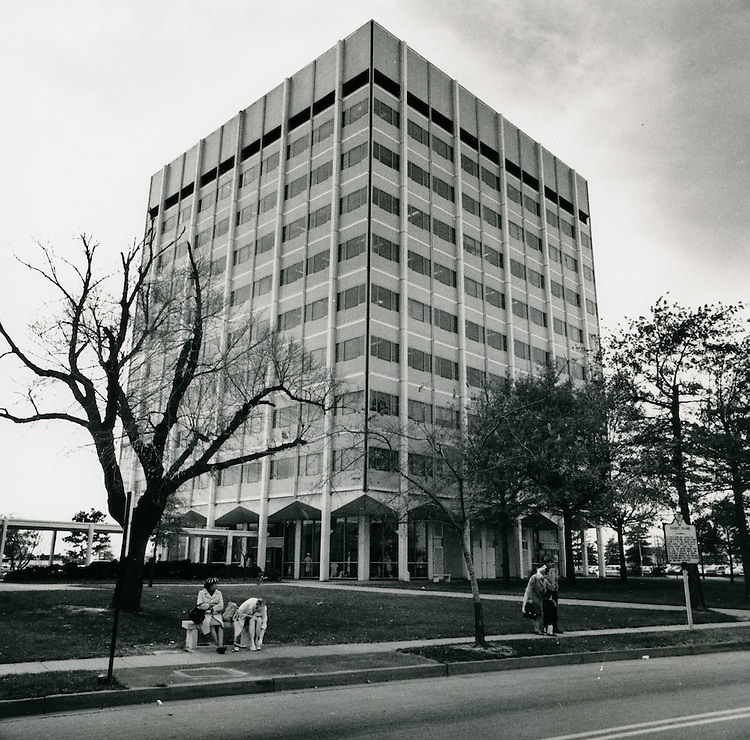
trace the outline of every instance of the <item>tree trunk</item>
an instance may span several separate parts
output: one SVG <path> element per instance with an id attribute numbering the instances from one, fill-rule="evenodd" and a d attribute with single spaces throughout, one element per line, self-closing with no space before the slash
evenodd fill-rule
<path id="1" fill-rule="evenodd" d="M 575 568 L 573 552 L 573 545 L 572 532 L 573 518 L 569 511 L 562 511 L 564 526 L 564 540 L 565 562 L 565 576 L 567 584 L 571 587 L 575 582 Z"/>
<path id="2" fill-rule="evenodd" d="M 487 647 L 485 636 L 485 632 L 483 614 L 483 609 L 471 551 L 471 527 L 469 521 L 464 521 L 462 528 L 462 550 L 470 581 L 474 611 L 475 637 L 475 647 Z"/>
<path id="3" fill-rule="evenodd" d="M 620 567 L 620 579 L 623 583 L 627 581 L 627 571 L 625 553 L 623 528 L 622 524 L 618 524 L 616 528 L 618 549 L 618 559 Z"/>
<path id="4" fill-rule="evenodd" d="M 679 384 L 674 384 L 672 388 L 670 412 L 670 416 L 673 446 L 672 463 L 674 478 L 674 484 L 678 494 L 678 506 L 685 524 L 691 524 L 690 511 L 684 462 L 684 437 L 680 411 L 680 389 Z M 689 588 L 693 607 L 702 610 L 706 608 L 697 564 L 687 564 Z"/>
<path id="5" fill-rule="evenodd" d="M 735 507 L 735 514 L 737 530 L 737 538 L 742 562 L 744 569 L 744 582 L 745 598 L 750 599 L 750 558 L 750 537 L 748 531 L 747 522 L 744 505 L 744 492 L 738 470 L 733 470 L 732 490 Z"/>
<path id="6" fill-rule="evenodd" d="M 126 611 L 139 611 L 140 609 L 145 567 L 145 555 L 151 530 L 141 517 L 134 517 L 130 530 L 130 535 L 126 557 L 119 565 L 112 605 Z"/>

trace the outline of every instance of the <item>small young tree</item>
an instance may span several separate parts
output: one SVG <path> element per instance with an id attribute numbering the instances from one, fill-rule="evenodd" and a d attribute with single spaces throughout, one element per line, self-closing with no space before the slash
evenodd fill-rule
<path id="1" fill-rule="evenodd" d="M 0 358 L 42 383 L 59 388 L 69 399 L 44 395 L 32 379 L 24 402 L 17 411 L 0 407 L 0 417 L 19 424 L 56 420 L 77 426 L 89 435 L 101 467 L 109 514 L 124 527 L 129 520 L 128 550 L 119 569 L 113 602 L 127 610 L 140 609 L 146 547 L 170 498 L 197 478 L 297 447 L 323 434 L 322 413 L 328 408 L 333 388 L 328 371 L 317 367 L 299 344 L 233 307 L 242 297 L 226 292 L 226 281 L 212 271 L 188 240 L 154 249 L 151 233 L 145 241 L 120 255 L 120 271 L 114 276 L 97 274 L 97 246 L 86 235 L 81 237 L 82 254 L 79 266 L 57 258 L 43 247 L 44 266 L 26 265 L 58 294 L 58 310 L 37 324 L 37 348 L 24 348 L 11 334 L 4 322 L 0 321 L 0 336 L 7 346 Z M 286 436 L 276 436 L 270 426 L 270 410 L 281 405 L 294 420 Z M 127 488 L 133 469 L 141 482 L 131 513 L 127 512 Z M 119 456 L 121 432 L 126 441 Z"/>
<path id="2" fill-rule="evenodd" d="M 75 531 L 63 538 L 63 542 L 69 545 L 67 552 L 68 557 L 75 561 L 79 561 L 85 559 L 88 543 L 88 534 L 83 531 Z M 112 557 L 110 534 L 94 532 L 92 546 L 92 552 L 97 558 Z M 83 523 L 97 523 L 105 521 L 106 515 L 101 511 L 91 508 L 88 512 L 81 510 L 72 517 L 72 522 Z"/>
<path id="3" fill-rule="evenodd" d="M 40 533 L 27 530 L 23 530 L 13 527 L 7 530 L 3 556 L 8 558 L 10 571 L 14 571 L 22 569 L 28 566 L 34 556 L 35 551 L 39 545 L 41 537 Z"/>

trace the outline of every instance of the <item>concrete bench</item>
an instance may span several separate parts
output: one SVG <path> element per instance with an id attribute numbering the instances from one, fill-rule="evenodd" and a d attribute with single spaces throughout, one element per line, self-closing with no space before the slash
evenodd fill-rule
<path id="1" fill-rule="evenodd" d="M 451 574 L 433 574 L 432 579 L 433 583 L 438 583 L 442 581 L 447 582 L 451 582 Z"/>
<path id="2" fill-rule="evenodd" d="M 186 619 L 188 620 L 182 620 L 181 624 L 182 628 L 186 630 L 185 650 L 190 651 L 195 650 L 198 646 L 199 625 L 195 624 L 192 620 Z M 223 621 L 224 629 L 232 627 L 232 621 Z"/>

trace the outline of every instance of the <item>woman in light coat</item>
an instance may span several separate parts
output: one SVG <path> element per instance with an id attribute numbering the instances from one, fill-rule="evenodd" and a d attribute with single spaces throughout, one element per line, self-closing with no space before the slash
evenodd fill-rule
<path id="1" fill-rule="evenodd" d="M 524 595 L 522 605 L 522 613 L 526 613 L 527 609 L 533 611 L 534 616 L 532 618 L 533 630 L 535 634 L 544 634 L 543 603 L 547 588 L 547 581 L 546 579 L 547 569 L 546 565 L 542 565 L 537 570 L 529 579 Z"/>
<path id="2" fill-rule="evenodd" d="M 197 606 L 205 612 L 205 616 L 199 627 L 203 635 L 210 634 L 217 646 L 217 652 L 224 653 L 226 649 L 224 645 L 224 628 L 222 616 L 224 609 L 224 605 L 222 593 L 217 587 L 219 579 L 215 577 L 208 577 L 205 582 L 203 588 L 197 595 Z"/>

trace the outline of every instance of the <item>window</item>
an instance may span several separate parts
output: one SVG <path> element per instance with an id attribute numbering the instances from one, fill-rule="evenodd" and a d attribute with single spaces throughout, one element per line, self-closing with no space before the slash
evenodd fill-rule
<path id="1" fill-rule="evenodd" d="M 296 476 L 297 461 L 296 457 L 271 457 L 270 474 L 270 479 L 288 479 Z"/>
<path id="2" fill-rule="evenodd" d="M 261 198 L 259 205 L 259 213 L 264 213 L 276 207 L 277 203 L 277 193 L 273 192 L 268 194 Z"/>
<path id="3" fill-rule="evenodd" d="M 218 200 L 222 200 L 226 198 L 231 194 L 232 188 L 232 184 L 231 180 L 223 182 L 219 185 L 218 194 Z"/>
<path id="4" fill-rule="evenodd" d="M 584 263 L 583 266 L 583 274 L 585 279 L 592 282 L 594 281 L 594 275 L 593 271 L 591 267 Z"/>
<path id="5" fill-rule="evenodd" d="M 368 447 L 368 468 L 385 472 L 391 472 L 398 469 L 398 464 L 399 456 L 397 451 L 393 450 L 375 447 Z"/>
<path id="6" fill-rule="evenodd" d="M 534 198 L 530 195 L 524 194 L 523 197 L 523 204 L 524 208 L 533 214 L 539 216 L 541 211 L 539 202 Z"/>
<path id="7" fill-rule="evenodd" d="M 473 297 L 477 298 L 481 300 L 483 295 L 482 285 L 478 282 L 470 278 L 465 276 L 464 279 L 464 289 L 465 293 Z"/>
<path id="8" fill-rule="evenodd" d="M 368 142 L 366 141 L 341 154 L 341 164 L 340 169 L 343 170 L 353 166 L 364 160 L 367 156 L 368 146 Z"/>
<path id="9" fill-rule="evenodd" d="M 259 462 L 251 462 L 243 465 L 241 471 L 241 481 L 244 483 L 252 483 L 260 481 L 261 465 Z"/>
<path id="10" fill-rule="evenodd" d="M 223 486 L 236 485 L 240 479 L 240 470 L 235 467 L 230 467 L 219 471 L 219 479 L 216 485 Z"/>
<path id="11" fill-rule="evenodd" d="M 299 194 L 304 192 L 307 188 L 307 182 L 308 180 L 307 175 L 303 175 L 288 183 L 285 187 L 285 191 L 284 196 L 285 200 L 292 198 Z"/>
<path id="12" fill-rule="evenodd" d="M 343 113 L 342 120 L 342 125 L 346 126 L 357 121 L 367 114 L 368 110 L 368 99 L 365 98 L 346 109 Z"/>
<path id="13" fill-rule="evenodd" d="M 458 380 L 458 363 L 448 359 L 437 356 L 434 357 L 435 373 L 440 376 L 452 380 Z"/>
<path id="14" fill-rule="evenodd" d="M 486 332 L 486 344 L 493 348 L 502 351 L 507 351 L 507 339 L 504 334 L 488 329 Z"/>
<path id="15" fill-rule="evenodd" d="M 529 283 L 535 287 L 543 289 L 544 287 L 544 274 L 530 268 L 527 271 L 527 279 Z"/>
<path id="16" fill-rule="evenodd" d="M 458 319 L 455 315 L 437 308 L 433 309 L 434 322 L 435 326 L 452 333 L 458 333 Z"/>
<path id="17" fill-rule="evenodd" d="M 304 152 L 310 146 L 310 138 L 309 134 L 306 134 L 287 145 L 287 159 L 290 159 Z"/>
<path id="18" fill-rule="evenodd" d="M 581 299 L 580 294 L 569 289 L 565 289 L 565 298 L 572 306 L 580 307 L 581 303 Z"/>
<path id="19" fill-rule="evenodd" d="M 522 231 L 520 226 L 510 220 L 508 225 L 509 229 L 509 233 L 511 237 L 522 241 Z"/>
<path id="20" fill-rule="evenodd" d="M 293 239 L 300 235 L 304 234 L 306 230 L 306 217 L 300 217 L 284 225 L 282 231 L 282 243 Z"/>
<path id="21" fill-rule="evenodd" d="M 557 317 L 553 317 L 553 329 L 556 334 L 563 336 L 567 336 L 567 326 L 563 320 Z"/>
<path id="22" fill-rule="evenodd" d="M 253 284 L 253 296 L 256 297 L 267 293 L 271 291 L 272 285 L 272 277 L 269 275 L 256 280 Z"/>
<path id="23" fill-rule="evenodd" d="M 563 263 L 564 267 L 572 271 L 577 272 L 578 270 L 578 260 L 575 258 L 567 254 L 563 254 Z"/>
<path id="24" fill-rule="evenodd" d="M 476 239 L 464 233 L 463 238 L 463 247 L 466 252 L 474 256 L 481 257 L 482 253 L 482 246 L 480 242 Z"/>
<path id="25" fill-rule="evenodd" d="M 560 228 L 562 233 L 574 239 L 576 231 L 575 227 L 564 219 L 560 219 Z"/>
<path id="26" fill-rule="evenodd" d="M 573 340 L 583 345 L 584 339 L 584 334 L 581 328 L 570 325 L 569 328 L 569 333 Z"/>
<path id="27" fill-rule="evenodd" d="M 486 383 L 484 371 L 473 367 L 467 366 L 466 373 L 467 384 L 472 387 L 477 387 L 481 388 L 485 386 Z"/>
<path id="28" fill-rule="evenodd" d="M 202 212 L 210 208 L 214 204 L 216 195 L 215 191 L 211 191 L 213 192 L 206 193 L 201 196 L 198 202 L 198 212 Z"/>
<path id="29" fill-rule="evenodd" d="M 525 279 L 526 275 L 526 271 L 525 266 L 521 263 L 511 258 L 510 261 L 510 270 L 512 275 L 521 279 Z"/>
<path id="30" fill-rule="evenodd" d="M 408 135 L 419 143 L 429 146 L 430 140 L 429 132 L 417 124 L 417 123 L 409 119 L 407 126 L 407 131 Z"/>
<path id="31" fill-rule="evenodd" d="M 310 186 L 312 187 L 323 182 L 332 176 L 333 168 L 333 161 L 328 161 L 312 170 L 310 174 Z"/>
<path id="32" fill-rule="evenodd" d="M 494 249 L 484 246 L 484 257 L 487 262 L 497 267 L 503 268 L 503 257 L 502 253 Z"/>
<path id="33" fill-rule="evenodd" d="M 454 187 L 436 176 L 432 176 L 432 188 L 435 193 L 441 197 L 452 202 L 455 202 L 455 191 Z"/>
<path id="34" fill-rule="evenodd" d="M 420 322 L 431 323 L 431 307 L 414 299 L 408 299 L 408 306 L 409 316 Z"/>
<path id="35" fill-rule="evenodd" d="M 400 113 L 375 97 L 374 102 L 374 113 L 383 120 L 397 128 L 400 128 Z"/>
<path id="36" fill-rule="evenodd" d="M 265 175 L 278 167 L 280 159 L 280 154 L 277 152 L 268 156 L 262 161 L 261 170 L 261 174 Z"/>
<path id="37" fill-rule="evenodd" d="M 366 235 L 360 235 L 349 239 L 343 243 L 339 244 L 338 249 L 338 260 L 339 262 L 353 258 L 364 252 L 366 247 Z"/>
<path id="38" fill-rule="evenodd" d="M 374 336 L 371 336 L 371 356 L 387 361 L 399 363 L 400 353 L 400 347 L 398 343 Z"/>
<path id="39" fill-rule="evenodd" d="M 273 233 L 269 233 L 260 237 L 256 240 L 256 253 L 259 254 L 269 251 L 274 247 L 275 238 Z"/>
<path id="40" fill-rule="evenodd" d="M 366 198 L 367 188 L 365 187 L 345 196 L 340 199 L 340 214 L 344 214 L 352 211 L 360 207 L 366 203 Z"/>
<path id="41" fill-rule="evenodd" d="M 438 425 L 453 428 L 457 428 L 459 425 L 459 418 L 458 411 L 454 409 L 437 406 L 435 408 L 435 423 Z"/>
<path id="42" fill-rule="evenodd" d="M 463 209 L 467 211 L 473 215 L 480 217 L 481 213 L 481 206 L 479 202 L 464 192 L 462 195 L 462 205 Z"/>
<path id="43" fill-rule="evenodd" d="M 372 238 L 372 247 L 373 253 L 378 255 L 386 259 L 396 262 L 400 262 L 400 249 L 399 245 L 383 237 L 373 233 Z"/>
<path id="44" fill-rule="evenodd" d="M 521 204 L 522 202 L 522 195 L 520 190 L 511 184 L 509 182 L 506 187 L 506 191 L 508 199 L 516 203 Z"/>
<path id="45" fill-rule="evenodd" d="M 591 240 L 589 235 L 585 233 L 582 232 L 580 235 L 581 242 L 584 247 L 590 250 L 591 248 Z"/>
<path id="46" fill-rule="evenodd" d="M 304 476 L 320 475 L 322 468 L 322 453 L 311 453 L 304 456 Z"/>
<path id="47" fill-rule="evenodd" d="M 461 165 L 462 169 L 471 175 L 477 177 L 479 176 L 479 166 L 477 162 L 467 155 L 462 153 L 461 156 Z"/>
<path id="48" fill-rule="evenodd" d="M 539 309 L 531 306 L 529 308 L 529 317 L 532 323 L 542 327 L 547 327 L 547 314 Z"/>
<path id="49" fill-rule="evenodd" d="M 280 272 L 279 284 L 282 286 L 292 283 L 302 278 L 304 274 L 303 262 L 301 261 L 283 268 Z"/>
<path id="50" fill-rule="evenodd" d="M 485 301 L 489 304 L 498 308 L 505 308 L 504 294 L 498 290 L 487 286 L 485 288 Z"/>
<path id="51" fill-rule="evenodd" d="M 455 228 L 452 226 L 441 221 L 436 218 L 433 218 L 432 223 L 432 228 L 433 234 L 446 241 L 455 244 L 456 242 Z"/>
<path id="52" fill-rule="evenodd" d="M 512 313 L 517 316 L 521 318 L 528 319 L 528 309 L 527 304 L 517 299 L 512 299 Z"/>
<path id="53" fill-rule="evenodd" d="M 214 260 L 211 264 L 211 275 L 216 275 L 223 274 L 225 270 L 226 264 L 226 258 L 223 256 Z"/>
<path id="54" fill-rule="evenodd" d="M 213 228 L 208 228 L 196 234 L 195 243 L 196 248 L 199 248 L 211 242 Z M 177 257 L 182 256 L 178 254 Z"/>
<path id="55" fill-rule="evenodd" d="M 336 362 L 348 361 L 364 355 L 364 337 L 356 337 L 336 344 Z"/>
<path id="56" fill-rule="evenodd" d="M 501 182 L 500 177 L 486 168 L 482 166 L 481 173 L 481 178 L 484 183 L 498 192 L 501 191 Z"/>
<path id="57" fill-rule="evenodd" d="M 323 318 L 328 314 L 328 298 L 323 298 L 309 303 L 305 305 L 304 318 L 305 322 L 312 321 Z"/>
<path id="58" fill-rule="evenodd" d="M 408 252 L 408 267 L 418 273 L 425 275 L 429 275 L 431 270 L 431 261 L 427 258 L 410 250 Z"/>
<path id="59" fill-rule="evenodd" d="M 278 315 L 278 328 L 283 331 L 291 329 L 297 326 L 301 323 L 301 308 L 297 308 L 285 312 Z"/>
<path id="60" fill-rule="evenodd" d="M 432 407 L 430 404 L 410 399 L 408 402 L 408 418 L 414 421 L 426 424 L 432 424 Z"/>
<path id="61" fill-rule="evenodd" d="M 236 217 L 236 225 L 240 225 L 249 222 L 255 216 L 256 210 L 256 206 L 253 202 L 253 204 L 245 207 L 237 212 Z"/>
<path id="62" fill-rule="evenodd" d="M 183 224 L 187 222 L 190 218 L 192 213 L 192 205 L 188 204 L 180 210 L 178 220 L 178 224 Z"/>
<path id="63" fill-rule="evenodd" d="M 245 187 L 249 185 L 253 182 L 258 178 L 260 172 L 260 168 L 258 164 L 254 164 L 244 169 L 240 177 L 240 187 Z"/>
<path id="64" fill-rule="evenodd" d="M 393 395 L 383 392 L 373 390 L 370 394 L 370 411 L 383 415 L 399 416 L 399 396 Z"/>
<path id="65" fill-rule="evenodd" d="M 400 203 L 399 198 L 375 187 L 372 190 L 373 194 L 372 198 L 373 204 L 395 215 L 400 215 Z"/>
<path id="66" fill-rule="evenodd" d="M 307 258 L 306 265 L 306 273 L 309 275 L 325 270 L 329 264 L 329 253 L 327 249 L 317 253 Z"/>
<path id="67" fill-rule="evenodd" d="M 536 363 L 541 365 L 545 365 L 549 364 L 549 353 L 546 351 L 540 348 L 532 346 L 531 351 L 532 360 Z"/>
<path id="68" fill-rule="evenodd" d="M 465 335 L 470 340 L 479 343 L 484 343 L 484 328 L 476 323 L 466 320 L 465 325 Z"/>
<path id="69" fill-rule="evenodd" d="M 530 353 L 530 349 L 529 345 L 517 339 L 514 342 L 514 355 L 521 359 L 529 360 L 531 356 Z"/>
<path id="70" fill-rule="evenodd" d="M 329 204 L 317 209 L 308 215 L 308 228 L 311 230 L 319 227 L 331 220 L 331 205 Z"/>
<path id="71" fill-rule="evenodd" d="M 432 368 L 432 356 L 428 353 L 415 348 L 409 347 L 407 354 L 407 362 L 409 367 L 424 372 L 431 372 Z"/>
<path id="72" fill-rule="evenodd" d="M 229 228 L 229 218 L 227 217 L 217 222 L 214 227 L 214 236 L 219 237 L 223 235 L 228 232 Z"/>
<path id="73" fill-rule="evenodd" d="M 232 264 L 235 266 L 240 264 L 246 261 L 250 258 L 251 254 L 251 250 L 250 245 L 246 245 L 234 250 Z"/>
<path id="74" fill-rule="evenodd" d="M 433 477 L 432 466 L 432 458 L 418 453 L 408 452 L 408 469 L 409 475 L 414 477 L 431 478 Z"/>
<path id="75" fill-rule="evenodd" d="M 419 184 L 427 188 L 430 188 L 430 173 L 423 169 L 413 162 L 408 162 L 408 177 Z"/>
<path id="76" fill-rule="evenodd" d="M 588 313 L 595 316 L 597 313 L 597 306 L 595 302 L 587 298 L 586 301 L 586 309 Z M 580 306 L 580 303 L 576 304 Z"/>
<path id="77" fill-rule="evenodd" d="M 373 157 L 388 167 L 397 171 L 400 170 L 400 156 L 396 153 L 375 141 L 373 144 Z"/>
<path id="78" fill-rule="evenodd" d="M 338 293 L 337 298 L 337 311 L 347 310 L 363 303 L 366 301 L 366 285 L 362 284 L 357 286 L 352 287 Z"/>
<path id="79" fill-rule="evenodd" d="M 429 231 L 430 227 L 430 219 L 429 215 L 412 205 L 408 205 L 407 221 L 421 229 Z"/>
<path id="80" fill-rule="evenodd" d="M 239 305 L 249 300 L 251 292 L 251 285 L 246 285 L 231 291 L 230 297 L 230 306 L 234 306 Z"/>
<path id="81" fill-rule="evenodd" d="M 315 144 L 322 142 L 333 134 L 334 128 L 334 123 L 332 119 L 322 123 L 316 128 L 313 130 L 312 143 Z"/>
<path id="82" fill-rule="evenodd" d="M 177 214 L 173 214 L 163 220 L 162 225 L 162 232 L 171 231 L 176 226 L 177 218 Z"/>
<path id="83" fill-rule="evenodd" d="M 362 410 L 364 393 L 360 390 L 341 394 L 336 398 L 334 408 L 334 414 L 337 415 L 354 412 L 358 412 Z"/>
<path id="84" fill-rule="evenodd" d="M 491 225 L 497 228 L 501 228 L 502 222 L 501 215 L 497 212 L 487 206 L 482 206 L 482 215 L 484 220 Z"/>
<path id="85" fill-rule="evenodd" d="M 400 297 L 398 292 L 394 292 L 384 287 L 373 284 L 371 288 L 371 302 L 374 304 L 389 310 L 398 312 L 399 310 Z"/>
<path id="86" fill-rule="evenodd" d="M 548 208 L 547 207 L 545 215 L 548 224 L 555 228 L 559 227 L 559 219 L 558 215 Z"/>
<path id="87" fill-rule="evenodd" d="M 525 235 L 526 239 L 525 240 L 527 245 L 533 249 L 540 251 L 542 251 L 542 242 L 540 237 L 528 230 L 526 230 Z"/>
<path id="88" fill-rule="evenodd" d="M 452 146 L 438 137 L 434 136 L 432 138 L 432 148 L 435 153 L 444 158 L 452 161 L 454 157 L 454 150 Z"/>
<path id="89" fill-rule="evenodd" d="M 564 298 L 564 290 L 563 286 L 559 283 L 553 280 L 550 281 L 550 286 L 553 296 L 560 298 Z"/>

